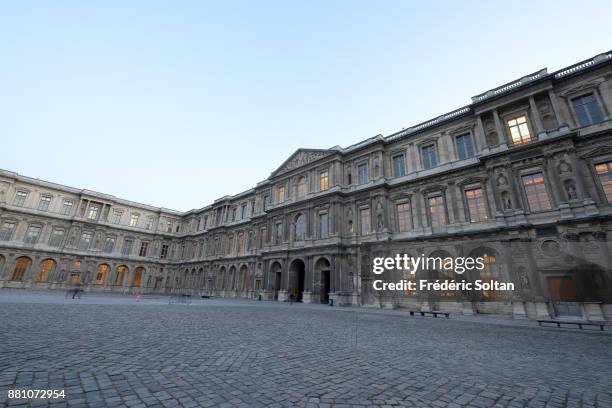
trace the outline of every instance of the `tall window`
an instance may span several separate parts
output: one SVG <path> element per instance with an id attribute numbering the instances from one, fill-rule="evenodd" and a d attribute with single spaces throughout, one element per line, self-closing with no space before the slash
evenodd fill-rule
<path id="1" fill-rule="evenodd" d="M 606 196 L 608 202 L 612 202 L 612 162 L 605 162 L 607 163 L 596 164 L 595 169 L 597 174 L 601 185 L 603 189 Z"/>
<path id="2" fill-rule="evenodd" d="M 463 160 L 474 156 L 474 149 L 471 136 L 468 132 L 467 134 L 458 135 L 455 139 L 458 156 L 459 160 Z"/>
<path id="3" fill-rule="evenodd" d="M 123 213 L 123 211 L 117 210 L 113 210 L 112 221 L 112 223 L 116 224 L 120 224 Z"/>
<path id="4" fill-rule="evenodd" d="M 500 273 L 499 268 L 496 263 L 496 259 L 494 255 L 489 255 L 485 254 L 483 257 L 483 261 L 484 267 L 480 272 L 480 276 L 481 280 L 487 282 L 494 281 L 498 282 L 500 279 Z M 494 290 L 484 290 L 481 292 L 484 297 L 492 299 L 500 299 L 502 296 L 502 292 Z"/>
<path id="5" fill-rule="evenodd" d="M 103 252 L 108 253 L 112 253 L 114 249 L 116 239 L 113 237 L 106 237 L 104 245 Z"/>
<path id="6" fill-rule="evenodd" d="M 81 250 L 88 250 L 91 242 L 92 237 L 92 233 L 90 232 L 83 232 L 81 235 L 79 242 L 78 247 Z"/>
<path id="7" fill-rule="evenodd" d="M 298 197 L 302 197 L 306 196 L 307 192 L 307 181 L 306 177 L 300 177 L 298 181 L 297 190 L 297 195 Z"/>
<path id="8" fill-rule="evenodd" d="M 38 206 L 38 210 L 44 211 L 48 211 L 51 201 L 51 196 L 46 195 L 42 195 L 40 198 L 39 204 Z"/>
<path id="9" fill-rule="evenodd" d="M 398 221 L 398 228 L 400 232 L 408 231 L 412 229 L 411 210 L 409 201 L 404 203 L 401 203 L 396 205 Z"/>
<path id="10" fill-rule="evenodd" d="M 124 266 L 122 265 L 117 267 L 117 275 L 116 273 L 114 284 L 117 285 L 123 285 L 123 283 L 124 277 L 127 271 L 127 268 Z"/>
<path id="11" fill-rule="evenodd" d="M 73 206 L 73 201 L 71 200 L 64 200 L 63 204 L 62 213 L 63 215 L 67 215 L 67 216 L 71 215 Z"/>
<path id="12" fill-rule="evenodd" d="M 231 220 L 234 221 L 236 220 L 237 208 L 235 207 L 232 208 L 232 213 Z"/>
<path id="13" fill-rule="evenodd" d="M 20 281 L 23 280 L 25 273 L 29 267 L 31 262 L 29 258 L 25 257 L 19 257 L 16 262 L 14 271 L 12 276 L 12 280 L 16 281 Z"/>
<path id="14" fill-rule="evenodd" d="M 2 224 L 2 228 L 0 230 L 0 241 L 10 241 L 12 237 L 13 233 L 15 229 L 16 223 L 11 221 L 6 221 Z"/>
<path id="15" fill-rule="evenodd" d="M 370 210 L 369 208 L 365 208 L 360 210 L 360 218 L 361 234 L 364 235 L 369 234 L 371 230 L 371 215 Z"/>
<path id="16" fill-rule="evenodd" d="M 242 254 L 244 247 L 244 235 L 243 233 L 239 233 L 237 239 L 237 254 Z"/>
<path id="17" fill-rule="evenodd" d="M 430 215 L 431 227 L 434 228 L 439 227 L 446 224 L 446 214 L 443 197 L 441 195 L 437 196 L 428 198 L 428 203 Z"/>
<path id="18" fill-rule="evenodd" d="M 589 94 L 579 97 L 575 98 L 571 100 L 571 102 L 579 122 L 580 126 L 585 126 L 602 121 L 602 116 L 598 106 L 595 98 L 593 94 Z"/>
<path id="19" fill-rule="evenodd" d="M 279 223 L 275 224 L 275 243 L 278 244 L 282 243 L 283 239 L 283 225 L 282 223 Z"/>
<path id="20" fill-rule="evenodd" d="M 63 244 L 65 231 L 61 229 L 53 229 L 49 240 L 49 246 L 54 247 L 59 247 Z"/>
<path id="21" fill-rule="evenodd" d="M 319 238 L 324 239 L 324 238 L 328 238 L 329 234 L 328 217 L 328 213 L 320 213 L 319 216 Z"/>
<path id="22" fill-rule="evenodd" d="M 139 256 L 144 257 L 147 255 L 147 254 L 149 243 L 145 241 L 142 241 L 141 244 L 139 252 Z"/>
<path id="23" fill-rule="evenodd" d="M 399 154 L 392 157 L 393 173 L 394 177 L 400 177 L 405 176 L 405 155 L 403 154 Z"/>
<path id="24" fill-rule="evenodd" d="M 277 202 L 281 203 L 285 201 L 285 187 L 283 186 L 279 186 L 277 190 Z"/>
<path id="25" fill-rule="evenodd" d="M 226 242 L 226 254 L 228 254 L 232 253 L 233 249 L 233 235 L 229 235 Z"/>
<path id="26" fill-rule="evenodd" d="M 98 267 L 98 272 L 96 276 L 95 283 L 98 284 L 103 284 L 104 282 L 109 269 L 109 266 L 105 264 L 100 264 Z"/>
<path id="27" fill-rule="evenodd" d="M 482 192 L 482 188 L 473 188 L 465 191 L 465 195 L 468 207 L 470 222 L 478 222 L 488 219 L 487 215 L 486 202 Z"/>
<path id="28" fill-rule="evenodd" d="M 260 231 L 260 246 L 264 246 L 265 244 L 268 240 L 267 232 L 267 228 L 266 227 L 262 227 Z"/>
<path id="29" fill-rule="evenodd" d="M 165 259 L 167 258 L 169 246 L 167 244 L 163 244 L 161 247 L 160 257 L 161 259 Z"/>
<path id="30" fill-rule="evenodd" d="M 551 206 L 549 198 L 542 173 L 537 173 L 521 177 L 527 198 L 530 210 L 533 211 L 538 211 L 549 210 Z"/>
<path id="31" fill-rule="evenodd" d="M 147 230 L 151 230 L 153 228 L 154 218 L 150 216 L 148 218 L 147 216 L 145 227 Z"/>
<path id="32" fill-rule="evenodd" d="M 429 169 L 437 167 L 437 157 L 436 148 L 434 144 L 430 144 L 422 147 L 421 151 L 423 166 L 424 169 Z"/>
<path id="33" fill-rule="evenodd" d="M 246 218 L 246 214 L 247 206 L 246 204 L 242 204 L 241 207 L 241 219 L 245 219 Z"/>
<path id="34" fill-rule="evenodd" d="M 52 259 L 48 259 L 42 262 L 38 272 L 38 281 L 40 282 L 46 282 L 50 271 L 52 271 L 56 264 Z"/>
<path id="35" fill-rule="evenodd" d="M 270 197 L 269 195 L 264 195 L 262 201 L 262 207 L 263 211 L 266 211 L 269 201 Z"/>
<path id="36" fill-rule="evenodd" d="M 24 243 L 29 244 L 35 244 L 37 241 L 40 234 L 42 228 L 39 226 L 34 225 L 30 225 L 27 230 L 26 235 L 24 239 Z"/>
<path id="37" fill-rule="evenodd" d="M 361 184 L 366 184 L 369 180 L 368 167 L 368 163 L 364 163 L 358 166 L 358 183 Z"/>
<path id="38" fill-rule="evenodd" d="M 531 137 L 530 135 L 526 117 L 522 115 L 507 121 L 513 144 L 520 144 L 525 143 L 531 141 Z"/>
<path id="39" fill-rule="evenodd" d="M 23 207 L 25 203 L 25 201 L 28 195 L 28 193 L 24 191 L 17 191 L 14 199 L 14 203 L 12 203 L 16 206 Z"/>
<path id="40" fill-rule="evenodd" d="M 97 220 L 99 215 L 100 207 L 99 205 L 92 204 L 89 208 L 88 216 L 87 218 L 91 220 Z"/>
<path id="41" fill-rule="evenodd" d="M 302 214 L 298 214 L 295 219 L 295 240 L 299 241 L 304 240 L 305 234 L 305 216 Z"/>
<path id="42" fill-rule="evenodd" d="M 130 255 L 132 251 L 133 241 L 130 239 L 125 239 L 123 243 L 122 251 L 122 255 L 127 256 L 129 256 Z"/>
<path id="43" fill-rule="evenodd" d="M 131 214 L 130 219 L 129 226 L 133 227 L 137 226 L 139 219 L 139 215 L 137 214 Z"/>
<path id="44" fill-rule="evenodd" d="M 320 191 L 324 191 L 328 189 L 329 187 L 329 174 L 328 170 L 324 170 L 319 173 L 319 189 Z"/>

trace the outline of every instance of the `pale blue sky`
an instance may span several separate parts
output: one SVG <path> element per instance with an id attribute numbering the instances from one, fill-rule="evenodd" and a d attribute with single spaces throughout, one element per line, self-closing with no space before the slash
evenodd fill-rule
<path id="1" fill-rule="evenodd" d="M 149 204 L 181 210 L 201 207 L 224 195 L 242 192 L 263 180 L 299 147 L 324 148 L 349 145 L 379 133 L 386 135 L 469 103 L 471 96 L 547 66 L 550 72 L 612 48 L 611 1 L 490 2 L 486 1 L 248 1 L 204 2 L 4 1 L 0 10 L 0 168 L 80 188 L 90 189 Z"/>

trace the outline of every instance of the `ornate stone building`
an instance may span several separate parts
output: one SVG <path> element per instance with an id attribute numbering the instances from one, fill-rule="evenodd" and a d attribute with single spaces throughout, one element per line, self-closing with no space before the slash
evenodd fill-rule
<path id="1" fill-rule="evenodd" d="M 443 310 L 458 313 L 507 313 L 518 317 L 565 316 L 612 320 L 612 247 L 608 238 L 612 225 L 612 51 L 550 74 L 544 69 L 471 98 L 472 104 L 388 136 L 379 135 L 345 148 L 299 149 L 256 187 L 236 195 L 223 197 L 203 208 L 184 213 L 138 204 L 100 193 L 66 187 L 4 171 L 0 171 L 0 286 L 62 289 L 79 281 L 90 291 L 172 293 L 286 300 L 291 292 L 304 302 L 327 302 L 332 298 L 337 305 L 378 305 Z M 418 256 L 485 256 L 485 268 L 477 274 L 466 273 L 460 278 L 515 282 L 516 291 L 377 292 L 373 290 L 372 259 L 379 256 L 393 256 L 397 253 Z M 415 279 L 399 270 L 384 273 L 384 280 Z M 425 274 L 430 279 L 458 278 L 433 269 Z"/>

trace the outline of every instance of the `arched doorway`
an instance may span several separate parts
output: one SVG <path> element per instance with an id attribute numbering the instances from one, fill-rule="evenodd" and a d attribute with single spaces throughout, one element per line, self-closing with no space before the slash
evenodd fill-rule
<path id="1" fill-rule="evenodd" d="M 236 268 L 233 266 L 231 266 L 229 270 L 228 285 L 228 289 L 233 290 L 235 289 L 235 280 Z"/>
<path id="2" fill-rule="evenodd" d="M 116 274 L 114 282 L 115 287 L 116 286 L 122 286 L 124 281 L 124 278 L 128 271 L 128 268 L 124 265 L 119 265 L 116 270 Z"/>
<path id="3" fill-rule="evenodd" d="M 37 281 L 40 282 L 45 282 L 49 279 L 49 274 L 53 272 L 56 266 L 56 262 L 54 260 L 50 259 L 45 259 L 41 264 L 38 273 L 38 277 Z"/>
<path id="4" fill-rule="evenodd" d="M 290 295 L 293 294 L 297 301 L 302 301 L 305 284 L 305 266 L 304 262 L 300 259 L 296 259 L 291 263 L 290 268 L 291 285 L 289 289 Z"/>
<path id="5" fill-rule="evenodd" d="M 226 271 L 225 267 L 221 267 L 218 278 L 218 282 L 217 287 L 222 290 L 225 290 L 225 277 Z"/>
<path id="6" fill-rule="evenodd" d="M 270 269 L 270 278 L 273 283 L 274 300 L 278 300 L 278 294 L 281 289 L 282 279 L 282 265 L 278 262 L 273 262 Z"/>
<path id="7" fill-rule="evenodd" d="M 95 284 L 100 285 L 104 285 L 107 274 L 110 269 L 109 265 L 105 264 L 101 264 L 99 265 L 98 266 L 98 270 L 95 281 Z"/>
<path id="8" fill-rule="evenodd" d="M 325 304 L 329 303 L 329 293 L 331 289 L 331 266 L 329 260 L 325 258 L 320 258 L 315 264 L 315 271 L 319 279 L 320 297 L 320 302 Z"/>
<path id="9" fill-rule="evenodd" d="M 31 264 L 30 258 L 23 256 L 16 259 L 15 265 L 11 279 L 14 281 L 23 281 L 24 278 Z"/>
<path id="10" fill-rule="evenodd" d="M 249 286 L 248 273 L 248 269 L 246 265 L 243 265 L 240 270 L 241 282 L 241 289 L 245 291 L 248 290 Z"/>
<path id="11" fill-rule="evenodd" d="M 134 271 L 134 275 L 132 279 L 132 286 L 136 287 L 140 287 L 142 282 L 142 278 L 145 270 L 143 267 L 136 267 Z"/>
<path id="12" fill-rule="evenodd" d="M 5 257 L 2 255 L 0 255 L 0 278 L 4 277 L 3 276 L 3 269 L 5 262 Z"/>

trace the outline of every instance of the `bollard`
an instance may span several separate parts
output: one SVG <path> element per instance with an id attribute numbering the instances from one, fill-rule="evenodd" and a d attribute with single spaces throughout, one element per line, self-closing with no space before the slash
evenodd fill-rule
<path id="1" fill-rule="evenodd" d="M 262 297 L 260 293 L 258 296 L 258 301 L 261 301 L 262 299 Z"/>
<path id="2" fill-rule="evenodd" d="M 329 299 L 329 306 L 333 306 L 332 307 L 334 306 L 334 301 L 333 299 Z"/>

